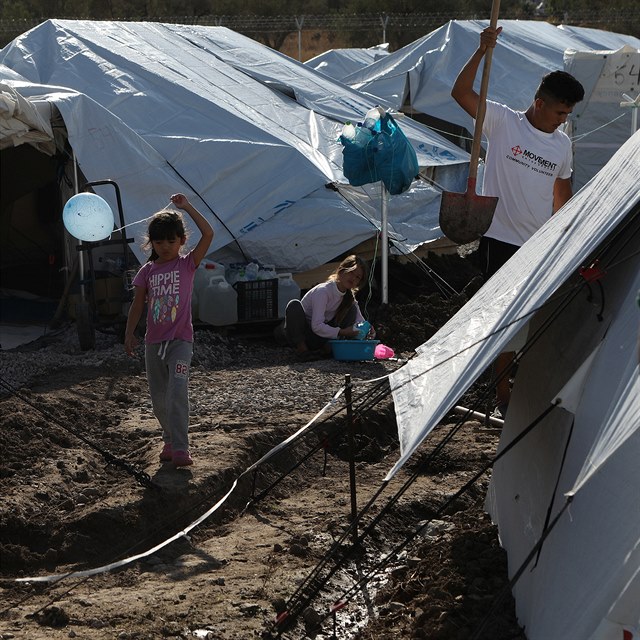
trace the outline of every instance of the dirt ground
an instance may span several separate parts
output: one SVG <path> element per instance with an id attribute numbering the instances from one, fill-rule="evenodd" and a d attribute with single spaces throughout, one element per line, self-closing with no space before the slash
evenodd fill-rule
<path id="1" fill-rule="evenodd" d="M 2 451 L 0 639 L 52 640 L 71 638 L 134 640 L 171 637 L 223 639 L 274 638 L 357 638 L 367 640 L 395 638 L 516 640 L 526 638 L 516 621 L 507 579 L 506 558 L 483 506 L 490 469 L 456 500 L 451 498 L 491 460 L 498 444 L 500 429 L 450 415 L 429 437 L 419 452 L 425 458 L 446 438 L 448 444 L 426 464 L 416 457 L 388 483 L 382 482 L 398 456 L 395 420 L 386 377 L 459 308 L 478 285 L 475 270 L 465 260 L 453 257 L 436 264 L 459 293 L 444 296 L 410 269 L 394 275 L 392 304 L 371 314 L 382 341 L 396 349 L 397 360 L 362 362 L 327 360 L 299 364 L 289 350 L 276 346 L 269 331 L 223 333 L 198 329 L 190 382 L 192 467 L 178 470 L 159 462 L 160 432 L 151 411 L 141 358 L 127 358 L 114 336 L 101 336 L 94 353 L 80 352 L 72 329 L 2 355 L 3 366 L 0 429 Z M 352 378 L 352 440 L 344 393 L 330 403 L 335 393 L 344 389 L 346 373 Z M 307 424 L 307 430 L 251 471 L 246 469 Z M 24 371 L 36 367 L 19 386 L 9 367 Z M 470 394 L 482 393 L 486 381 L 479 381 Z M 360 514 L 351 530 L 352 512 Z"/>

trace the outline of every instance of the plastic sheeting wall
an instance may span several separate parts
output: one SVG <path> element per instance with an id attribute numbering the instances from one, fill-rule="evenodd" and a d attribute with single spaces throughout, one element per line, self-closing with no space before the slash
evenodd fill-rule
<path id="1" fill-rule="evenodd" d="M 635 629 L 640 622 L 640 508 L 637 498 L 640 475 L 640 375 L 636 346 L 640 317 L 636 299 L 640 284 L 640 131 L 624 144 L 607 165 L 516 253 L 433 338 L 420 347 L 415 358 L 390 376 L 402 455 L 387 477 L 392 477 L 473 382 L 488 367 L 516 333 L 528 322 L 530 350 L 518 371 L 500 446 L 505 446 L 549 406 L 599 345 L 587 373 L 578 383 L 578 400 L 570 412 L 559 407 L 496 466 L 490 494 L 490 509 L 497 522 L 513 575 L 541 535 L 548 508 L 553 516 L 565 502 L 564 491 L 574 491 L 573 504 L 546 541 L 535 570 L 526 569 L 515 590 L 517 612 L 530 640 L 565 638 L 621 638 L 621 628 Z M 587 285 L 579 271 L 598 257 L 605 272 L 600 284 Z M 533 339 L 568 292 L 575 292 L 573 300 L 535 344 Z M 561 460 L 574 416 L 575 423 L 566 461 L 559 477 Z M 618 629 L 619 636 L 606 636 L 607 629 Z"/>

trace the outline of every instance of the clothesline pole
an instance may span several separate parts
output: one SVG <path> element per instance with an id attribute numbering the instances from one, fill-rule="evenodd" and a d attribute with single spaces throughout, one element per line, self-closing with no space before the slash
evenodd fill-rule
<path id="1" fill-rule="evenodd" d="M 388 304 L 388 223 L 388 192 L 383 182 L 381 180 L 381 225 L 382 229 L 381 240 L 382 247 L 381 252 L 381 267 L 382 289 L 382 304 Z"/>

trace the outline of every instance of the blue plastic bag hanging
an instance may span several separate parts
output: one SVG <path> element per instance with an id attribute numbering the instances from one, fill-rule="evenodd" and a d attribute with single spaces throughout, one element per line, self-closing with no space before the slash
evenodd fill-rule
<path id="1" fill-rule="evenodd" d="M 343 146 L 343 172 L 351 185 L 356 186 L 382 181 L 390 194 L 395 195 L 407 190 L 418 173 L 419 169 L 415 151 L 391 115 L 386 113 L 378 118 L 373 117 L 372 109 L 365 118 L 365 124 L 370 126 L 358 125 L 355 129 L 355 135 L 341 135 L 340 140 Z M 350 125 L 349 134 L 354 133 Z"/>

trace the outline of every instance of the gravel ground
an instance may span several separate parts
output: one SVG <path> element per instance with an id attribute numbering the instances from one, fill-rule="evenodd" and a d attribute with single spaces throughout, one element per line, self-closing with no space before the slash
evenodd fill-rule
<path id="1" fill-rule="evenodd" d="M 249 485 L 223 510 L 193 532 L 188 543 L 177 543 L 134 566 L 87 580 L 43 587 L 11 584 L 16 576 L 49 574 L 102 565 L 133 548 L 142 550 L 182 528 L 207 506 L 215 502 L 248 466 L 296 431 L 324 407 L 350 374 L 357 395 L 369 387 L 358 383 L 380 377 L 402 365 L 402 360 L 345 363 L 331 359 L 299 364 L 290 350 L 277 347 L 267 332 L 256 336 L 197 329 L 190 383 L 193 468 L 176 471 L 158 463 L 160 433 L 149 402 L 141 350 L 130 359 L 115 336 L 97 333 L 95 350 L 81 351 L 73 325 L 53 335 L 0 355 L 3 502 L 0 511 L 1 586 L 0 595 L 0 637 L 57 640 L 75 637 L 96 640 L 149 640 L 167 637 L 248 640 L 272 629 L 282 601 L 288 601 L 346 529 L 349 511 L 349 471 L 343 419 L 330 422 L 324 460 L 321 451 L 292 470 L 291 465 L 318 441 L 316 433 L 268 465 L 258 477 L 258 490 L 266 487 L 286 469 L 290 474 L 248 511 L 241 509 L 251 497 Z M 483 620 L 491 602 L 507 582 L 505 557 L 483 508 L 486 474 L 473 492 L 434 519 L 426 534 L 399 556 L 337 616 L 336 638 L 460 640 L 468 638 Z M 441 459 L 419 474 L 399 503 L 373 510 L 370 517 L 386 510 L 363 550 L 338 570 L 312 604 L 319 613 L 414 528 L 438 513 L 438 503 L 452 495 L 495 451 L 499 434 L 476 423 L 457 433 Z M 472 283 L 456 287 L 463 292 L 446 298 L 426 287 L 403 293 L 400 280 L 394 284 L 395 304 L 369 312 L 380 338 L 402 358 L 411 357 L 413 348 L 428 339 L 464 302 L 474 289 Z M 364 505 L 398 456 L 393 407 L 388 393 L 370 413 L 358 417 L 355 454 L 359 505 Z M 145 489 L 76 440 L 74 432 L 143 470 L 162 491 Z M 524 637 L 515 619 L 511 598 L 495 611 L 483 640 L 511 640 Z M 282 638 L 334 637 L 332 625 L 326 622 L 322 631 L 292 626 Z M 399 484 L 418 470 L 417 460 L 396 476 Z M 438 440 L 451 426 L 445 423 L 433 431 Z"/>

